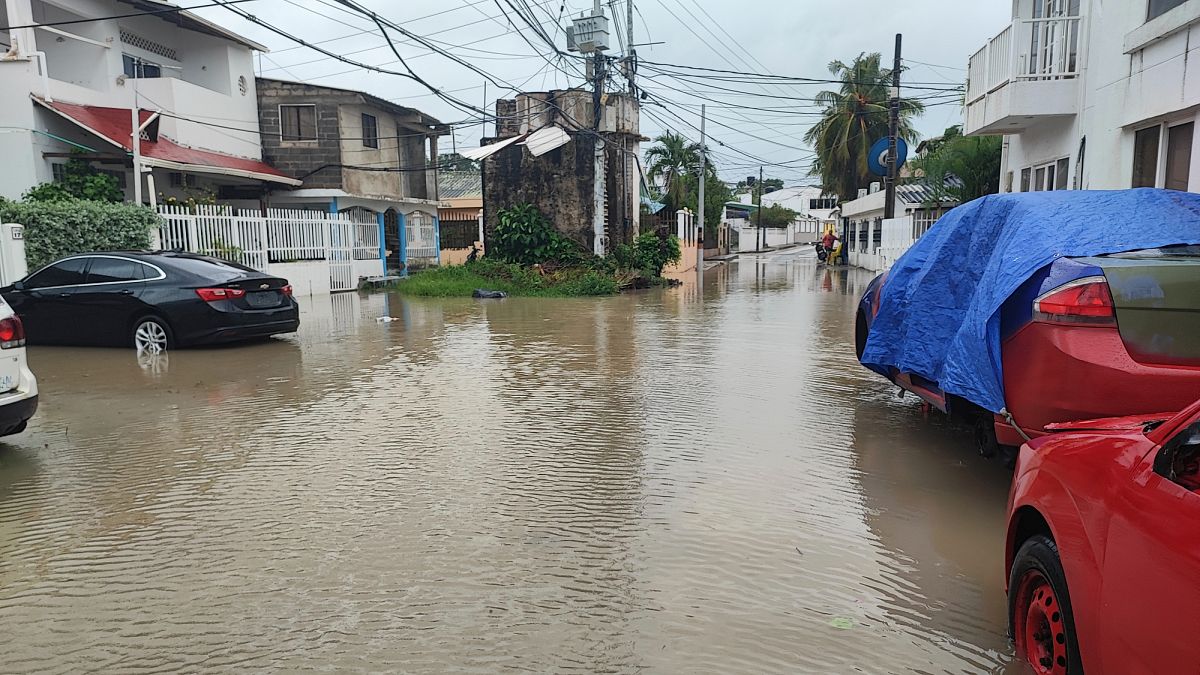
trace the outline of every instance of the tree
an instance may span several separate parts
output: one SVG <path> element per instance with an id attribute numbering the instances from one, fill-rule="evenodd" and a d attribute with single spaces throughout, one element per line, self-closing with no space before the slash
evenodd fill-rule
<path id="1" fill-rule="evenodd" d="M 1002 145 L 1002 139 L 998 136 L 962 136 L 961 127 L 955 126 L 947 129 L 942 138 L 926 144 L 925 154 L 913 162 L 913 169 L 931 189 L 931 200 L 937 202 L 952 199 L 964 203 L 999 191 Z"/>
<path id="2" fill-rule="evenodd" d="M 761 220 L 762 227 L 767 228 L 781 228 L 786 227 L 792 223 L 797 217 L 797 213 L 793 210 L 785 207 L 779 204 L 775 204 L 763 207 L 762 211 Z M 760 222 L 759 217 L 756 213 L 751 213 L 751 223 L 756 225 Z"/>
<path id="3" fill-rule="evenodd" d="M 763 180 L 764 195 L 784 188 L 784 180 L 777 178 L 767 178 Z M 758 180 L 754 177 L 749 177 L 746 179 L 742 180 L 737 183 L 736 188 L 737 192 L 746 192 L 754 189 L 754 185 Z"/>
<path id="4" fill-rule="evenodd" d="M 645 157 L 648 166 L 646 174 L 649 181 L 660 188 L 662 201 L 673 211 L 688 206 L 695 206 L 695 195 L 688 199 L 687 187 L 689 179 L 693 185 L 700 165 L 700 146 L 673 132 L 668 132 L 655 139 L 656 144 L 647 150 Z M 715 178 L 716 172 L 710 158 L 706 165 L 706 172 Z M 709 183 L 705 183 L 707 191 Z"/>
<path id="5" fill-rule="evenodd" d="M 881 67 L 880 53 L 859 54 L 850 65 L 837 60 L 829 64 L 829 71 L 842 81 L 838 91 L 821 91 L 813 100 L 823 108 L 820 120 L 805 134 L 805 140 L 814 147 L 816 154 L 811 173 L 820 177 L 825 193 L 838 195 L 843 201 L 856 198 L 858 190 L 879 179 L 869 172 L 868 165 L 869 149 L 874 142 L 889 135 L 889 107 L 892 70 Z M 916 100 L 901 98 L 898 136 L 911 142 L 918 138 L 910 120 L 924 110 L 923 104 Z"/>
<path id="6" fill-rule="evenodd" d="M 44 183 L 32 188 L 24 194 L 25 200 L 47 202 L 74 198 L 94 201 L 116 203 L 124 201 L 124 195 L 116 178 L 94 168 L 88 163 L 80 159 L 72 158 L 64 165 L 61 180 Z"/>
<path id="7" fill-rule="evenodd" d="M 480 170 L 480 162 L 468 159 L 457 153 L 443 153 L 438 155 L 438 168 L 443 171 L 470 172 L 478 173 Z"/>

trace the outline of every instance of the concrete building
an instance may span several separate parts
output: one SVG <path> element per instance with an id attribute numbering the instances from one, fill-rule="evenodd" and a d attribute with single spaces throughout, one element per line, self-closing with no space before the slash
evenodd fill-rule
<path id="1" fill-rule="evenodd" d="M 562 233 L 601 256 L 617 245 L 631 241 L 639 234 L 641 173 L 637 164 L 643 138 L 639 131 L 639 107 L 636 100 L 622 93 L 609 93 L 604 96 L 599 123 L 595 125 L 592 92 L 574 89 L 539 93 L 522 93 L 514 99 L 496 101 L 496 115 L 501 121 L 495 138 L 485 139 L 482 148 L 462 154 L 468 158 L 483 160 L 483 184 L 485 240 L 494 229 L 500 210 L 525 202 L 535 204 Z"/>
<path id="2" fill-rule="evenodd" d="M 437 138 L 450 132 L 447 127 L 427 114 L 362 92 L 259 77 L 257 81 L 258 111 L 264 158 L 283 173 L 301 183 L 296 189 L 275 191 L 269 196 L 270 206 L 288 209 L 368 212 L 375 215 L 383 228 L 387 270 L 398 271 L 414 264 L 434 264 L 439 257 L 438 226 Z"/>
<path id="3" fill-rule="evenodd" d="M 1065 189 L 1119 189 L 1150 186 L 1200 192 L 1200 156 L 1192 152 L 1200 107 L 1200 72 L 1195 55 L 1200 43 L 1200 0 L 1126 0 L 1118 3 L 1095 0 L 1013 0 L 1012 22 L 970 58 L 964 133 L 1005 135 L 1001 192 Z"/>
<path id="4" fill-rule="evenodd" d="M 176 6 L 170 3 L 127 0 L 4 0 L 6 24 L 15 28 L 0 33 L 0 91 L 5 92 L 0 118 L 0 196 L 15 198 L 38 184 L 53 180 L 72 156 L 116 177 L 130 200 L 139 192 L 144 203 L 160 197 L 211 198 L 257 205 L 262 194 L 272 185 L 294 185 L 298 182 L 262 162 L 252 53 L 265 48 L 187 11 L 161 12 Z M 134 157 L 133 120 L 135 106 L 144 129 Z M 141 170 L 135 182 L 135 163 Z"/>

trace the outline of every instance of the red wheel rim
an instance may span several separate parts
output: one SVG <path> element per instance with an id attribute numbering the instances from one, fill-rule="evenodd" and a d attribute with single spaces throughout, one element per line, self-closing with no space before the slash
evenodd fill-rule
<path id="1" fill-rule="evenodd" d="M 1065 675 L 1067 671 L 1067 636 L 1065 623 L 1059 600 L 1049 582 L 1039 570 L 1029 570 L 1019 582 L 1014 611 L 1014 636 L 1018 654 L 1027 661 L 1038 675 Z"/>

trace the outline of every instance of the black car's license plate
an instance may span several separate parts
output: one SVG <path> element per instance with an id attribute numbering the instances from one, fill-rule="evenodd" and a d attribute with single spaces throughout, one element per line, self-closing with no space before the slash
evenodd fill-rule
<path id="1" fill-rule="evenodd" d="M 262 308 L 275 307 L 279 305 L 280 294 L 276 291 L 267 291 L 263 292 L 253 292 L 246 295 L 247 302 L 251 307 Z"/>

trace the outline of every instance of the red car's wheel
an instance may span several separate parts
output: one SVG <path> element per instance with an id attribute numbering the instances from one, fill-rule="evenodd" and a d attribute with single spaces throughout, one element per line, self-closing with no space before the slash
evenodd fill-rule
<path id="1" fill-rule="evenodd" d="M 1017 553 L 1010 579 L 1010 615 L 1013 635 L 1018 655 L 1029 663 L 1037 675 L 1071 675 L 1082 672 L 1069 597 L 1057 547 L 1051 538 L 1037 534 L 1025 542 Z"/>

